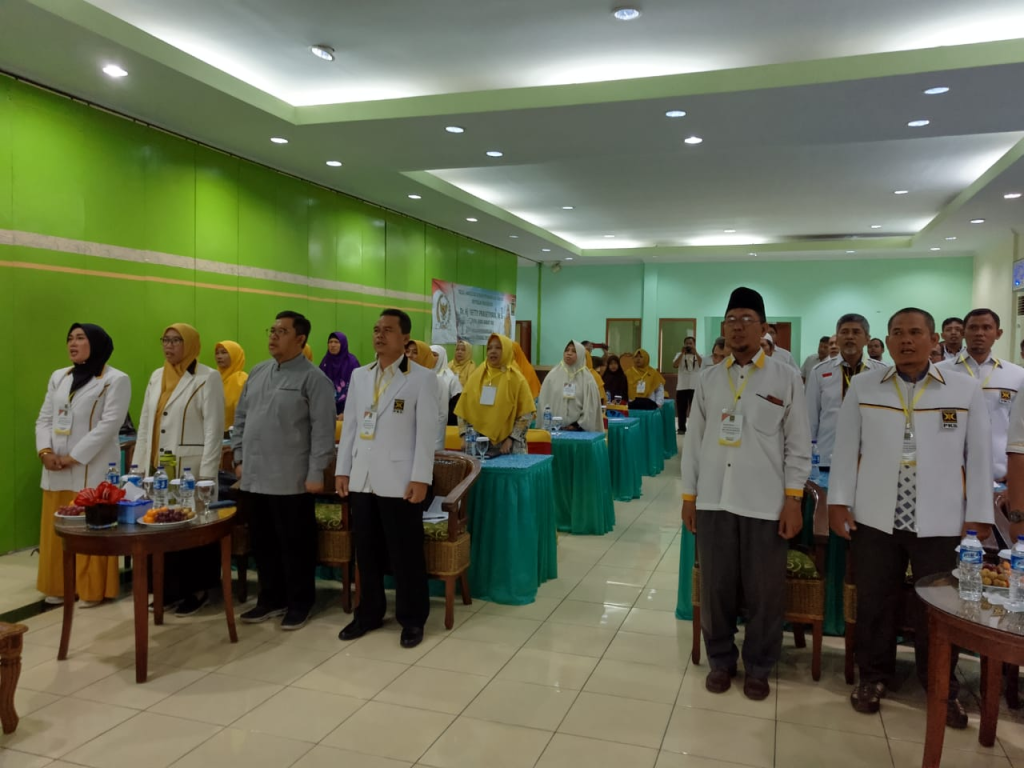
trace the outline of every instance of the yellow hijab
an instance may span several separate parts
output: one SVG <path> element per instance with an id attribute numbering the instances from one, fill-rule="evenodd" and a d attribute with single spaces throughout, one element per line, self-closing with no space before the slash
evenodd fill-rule
<path id="1" fill-rule="evenodd" d="M 465 341 L 458 342 L 466 348 L 466 361 L 462 363 L 457 362 L 457 359 L 453 358 L 448 367 L 457 375 L 463 388 L 465 388 L 469 378 L 477 367 L 476 363 L 472 360 L 472 347 Z"/>
<path id="2" fill-rule="evenodd" d="M 233 425 L 235 410 L 248 375 L 244 370 L 246 360 L 244 350 L 234 341 L 226 340 L 218 343 L 215 348 L 222 348 L 228 353 L 231 362 L 228 368 L 220 369 L 225 401 L 225 429 Z"/>
<path id="3" fill-rule="evenodd" d="M 534 398 L 538 398 L 541 387 L 541 383 L 535 371 L 518 342 L 512 341 L 514 353 L 514 364 L 523 375 L 527 382 L 530 390 Z"/>
<path id="4" fill-rule="evenodd" d="M 419 340 L 411 340 L 411 343 L 416 345 L 418 352 L 417 359 L 413 362 L 432 371 L 436 363 L 436 357 L 428 344 Z"/>
<path id="5" fill-rule="evenodd" d="M 601 403 L 607 402 L 607 398 L 606 391 L 603 379 L 597 372 L 594 366 L 591 352 L 586 349 L 586 365 L 597 384 Z"/>
<path id="6" fill-rule="evenodd" d="M 311 362 L 313 362 L 313 352 L 311 348 L 308 343 L 303 346 L 302 354 Z"/>
<path id="7" fill-rule="evenodd" d="M 645 387 L 642 396 L 646 398 L 651 398 L 657 389 L 665 385 L 665 379 L 656 369 L 650 366 L 650 356 L 644 349 L 638 349 L 634 355 L 634 366 L 626 371 L 627 380 L 629 385 L 629 397 L 631 401 L 638 397 L 637 387 L 640 381 L 645 381 Z"/>
<path id="8" fill-rule="evenodd" d="M 486 362 L 469 377 L 455 410 L 456 414 L 471 425 L 479 433 L 487 437 L 495 444 L 509 437 L 518 418 L 536 410 L 526 379 L 514 363 L 514 342 L 506 336 L 494 334 L 488 340 L 497 338 L 502 346 L 502 355 L 499 365 L 495 367 Z M 494 405 L 481 405 L 483 386 L 492 386 L 496 388 Z"/>
<path id="9" fill-rule="evenodd" d="M 150 459 L 152 468 L 158 466 L 160 441 L 157 437 L 160 433 L 160 425 L 163 412 L 172 394 L 186 371 L 198 358 L 201 348 L 199 332 L 190 325 L 183 323 L 175 323 L 164 329 L 163 334 L 172 329 L 178 332 L 183 337 L 184 355 L 180 363 L 173 366 L 165 360 L 163 371 L 161 393 L 155 410 L 153 431 L 151 439 L 152 446 Z"/>

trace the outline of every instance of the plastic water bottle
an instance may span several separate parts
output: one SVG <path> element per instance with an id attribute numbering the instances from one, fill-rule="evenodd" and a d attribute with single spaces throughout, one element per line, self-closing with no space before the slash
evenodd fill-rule
<path id="1" fill-rule="evenodd" d="M 153 477 L 153 499 L 154 507 L 158 508 L 167 506 L 168 499 L 169 479 L 164 467 L 160 465 Z"/>
<path id="2" fill-rule="evenodd" d="M 117 463 L 112 462 L 108 464 L 108 468 L 105 479 L 109 483 L 119 488 L 120 480 L 120 475 Z"/>
<path id="3" fill-rule="evenodd" d="M 982 581 L 981 576 L 983 553 L 983 549 L 975 530 L 968 529 L 966 537 L 960 543 L 959 562 L 959 595 L 961 599 L 972 602 L 980 602 L 982 595 Z"/>
<path id="4" fill-rule="evenodd" d="M 550 433 L 553 431 L 553 415 L 551 406 L 547 405 L 544 409 L 542 420 L 542 426 L 544 430 Z"/>
<path id="5" fill-rule="evenodd" d="M 811 467 L 809 481 L 819 485 L 821 480 L 820 463 L 820 455 L 818 449 L 816 440 L 812 440 L 811 449 Z"/>
<path id="6" fill-rule="evenodd" d="M 189 467 L 185 467 L 181 481 L 179 502 L 181 507 L 190 509 L 194 509 L 194 501 L 196 484 L 196 480 Z"/>
<path id="7" fill-rule="evenodd" d="M 1020 535 L 1013 548 L 1011 553 L 1010 594 L 1010 609 L 1018 612 L 1024 611 L 1024 535 Z"/>
<path id="8" fill-rule="evenodd" d="M 470 456 L 475 456 L 476 452 L 477 439 L 477 435 L 475 431 L 472 427 L 467 425 L 467 428 L 464 435 L 464 453 Z"/>
<path id="9" fill-rule="evenodd" d="M 132 464 L 129 473 L 123 478 L 125 486 L 130 483 L 139 487 L 142 485 L 142 477 L 137 464 Z"/>

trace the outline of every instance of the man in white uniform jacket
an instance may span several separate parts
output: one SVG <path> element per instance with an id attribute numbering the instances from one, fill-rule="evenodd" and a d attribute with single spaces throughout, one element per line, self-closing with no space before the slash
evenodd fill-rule
<path id="1" fill-rule="evenodd" d="M 876 713 L 896 670 L 897 607 L 902 599 L 908 560 L 915 580 L 937 573 L 949 573 L 956 564 L 955 549 L 965 527 L 975 528 L 985 538 L 993 518 L 990 421 L 980 387 L 967 376 L 945 374 L 928 361 L 931 349 L 938 343 L 933 316 L 923 310 L 907 307 L 889 320 L 886 343 L 895 367 L 864 372 L 854 378 L 840 411 L 829 489 L 830 528 L 839 536 L 850 540 L 857 592 L 856 657 L 861 679 L 850 698 L 855 711 Z M 915 600 L 915 653 L 919 678 L 926 686 L 928 633 L 924 609 Z M 957 700 L 956 653 L 952 655 L 947 725 L 965 729 L 968 717 Z"/>
<path id="2" fill-rule="evenodd" d="M 396 619 L 402 627 L 401 646 L 411 649 L 421 642 L 429 610 L 429 596 L 423 545 L 422 505 L 432 480 L 434 453 L 439 420 L 437 375 L 431 370 L 412 364 L 403 354 L 411 333 L 411 319 L 402 310 L 386 309 L 372 331 L 377 361 L 353 372 L 345 408 L 345 417 L 336 466 L 336 488 L 339 496 L 349 498 L 356 556 L 361 578 L 361 599 L 353 621 L 340 632 L 340 640 L 353 640 L 382 625 L 386 607 L 383 579 L 388 559 L 394 574 L 396 589 Z"/>

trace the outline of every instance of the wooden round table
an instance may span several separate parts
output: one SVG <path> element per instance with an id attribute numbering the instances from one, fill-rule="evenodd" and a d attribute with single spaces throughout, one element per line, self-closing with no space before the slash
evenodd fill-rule
<path id="1" fill-rule="evenodd" d="M 1024 666 L 1024 613 L 1009 612 L 1004 606 L 990 604 L 987 599 L 980 602 L 963 601 L 959 596 L 957 580 L 950 574 L 937 574 L 920 579 L 916 585 L 916 592 L 927 608 L 929 635 L 927 727 L 922 768 L 939 768 L 944 738 L 949 686 L 949 670 L 952 646 L 974 651 L 981 657 L 981 718 L 979 743 L 987 747 L 994 746 L 1004 663 Z"/>
<path id="2" fill-rule="evenodd" d="M 62 630 L 58 660 L 67 659 L 74 611 L 76 588 L 76 555 L 113 556 L 131 556 L 133 560 L 132 574 L 134 607 L 136 678 L 138 683 L 146 682 L 148 663 L 148 592 L 147 558 L 152 556 L 154 608 L 154 624 L 163 624 L 163 592 L 164 554 L 220 542 L 222 582 L 226 617 L 230 641 L 237 642 L 231 585 L 231 536 L 235 507 L 212 511 L 210 515 L 200 516 L 187 525 L 168 529 L 130 524 L 99 530 L 88 529 L 83 523 L 71 523 L 58 519 L 55 524 L 56 532 L 63 542 L 64 593 L 65 597 Z"/>

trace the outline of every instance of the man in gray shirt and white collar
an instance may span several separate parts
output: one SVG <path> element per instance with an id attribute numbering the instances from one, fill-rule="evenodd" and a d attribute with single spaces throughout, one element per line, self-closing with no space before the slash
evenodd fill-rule
<path id="1" fill-rule="evenodd" d="M 246 495 L 247 519 L 258 573 L 260 590 L 257 605 L 240 616 L 244 623 L 258 623 L 283 615 L 282 630 L 300 629 L 307 622 L 314 603 L 317 550 L 314 494 L 324 492 L 324 473 L 333 458 L 336 412 L 333 383 L 302 354 L 311 329 L 310 322 L 302 314 L 287 311 L 279 313 L 269 333 L 268 347 L 273 359 L 256 365 L 250 373 L 236 409 L 232 441 L 236 474 Z"/>

